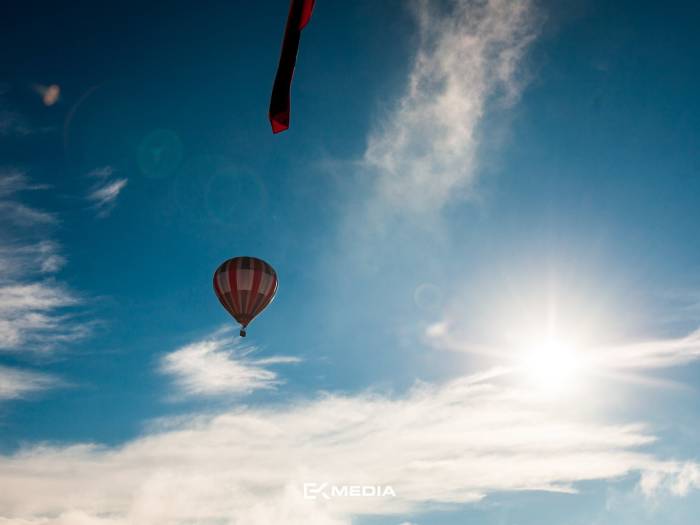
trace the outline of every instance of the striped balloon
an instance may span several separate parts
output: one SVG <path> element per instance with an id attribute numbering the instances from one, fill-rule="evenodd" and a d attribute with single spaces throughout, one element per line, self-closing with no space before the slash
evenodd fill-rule
<path id="1" fill-rule="evenodd" d="M 215 292 L 223 307 L 243 326 L 239 334 L 245 338 L 247 325 L 271 302 L 275 295 L 278 283 L 276 272 L 269 264 L 260 259 L 252 257 L 235 257 L 222 263 L 214 273 L 213 282 Z"/>

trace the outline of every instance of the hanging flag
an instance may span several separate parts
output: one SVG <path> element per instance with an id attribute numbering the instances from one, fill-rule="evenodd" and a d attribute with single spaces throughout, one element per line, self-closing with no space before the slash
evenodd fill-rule
<path id="1" fill-rule="evenodd" d="M 292 0 L 285 30 L 280 59 L 274 83 L 270 102 L 269 117 L 273 133 L 278 133 L 288 129 L 290 116 L 290 96 L 291 84 L 299 46 L 301 31 L 310 20 L 315 0 Z"/>

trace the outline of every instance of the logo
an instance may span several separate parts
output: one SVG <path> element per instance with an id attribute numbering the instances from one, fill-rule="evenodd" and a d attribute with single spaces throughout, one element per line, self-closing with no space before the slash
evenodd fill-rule
<path id="1" fill-rule="evenodd" d="M 396 493 L 392 487 L 388 485 L 336 485 L 325 483 L 304 482 L 303 487 L 303 494 L 305 499 L 313 500 L 320 499 L 328 500 L 339 497 L 365 497 L 369 498 L 388 497 L 396 497 Z"/>

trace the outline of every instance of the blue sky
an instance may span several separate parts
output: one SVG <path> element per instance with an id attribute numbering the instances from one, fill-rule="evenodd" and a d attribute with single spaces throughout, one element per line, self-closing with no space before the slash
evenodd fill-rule
<path id="1" fill-rule="evenodd" d="M 294 81 L 291 130 L 273 137 L 266 115 L 288 2 L 253 5 L 226 2 L 56 6 L 14 5 L 1 24 L 0 41 L 6 51 L 0 91 L 0 524 L 64 525 L 296 523 L 328 524 L 689 524 L 700 511 L 700 405 L 696 387 L 700 355 L 700 209 L 697 9 L 689 4 L 667 8 L 651 2 L 336 2 L 320 0 L 303 37 Z M 280 283 L 277 297 L 242 339 L 211 290 L 211 275 L 220 262 L 235 255 L 257 255 L 276 267 Z M 394 496 L 304 499 L 303 484 L 392 486 Z"/>

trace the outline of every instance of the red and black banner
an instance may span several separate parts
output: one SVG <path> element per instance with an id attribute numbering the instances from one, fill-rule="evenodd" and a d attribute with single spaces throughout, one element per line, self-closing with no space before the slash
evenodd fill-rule
<path id="1" fill-rule="evenodd" d="M 290 118 L 290 96 L 291 86 L 299 45 L 301 32 L 310 20 L 314 6 L 315 0 L 292 0 L 285 30 L 280 59 L 273 87 L 269 111 L 269 118 L 274 134 L 288 129 Z"/>

